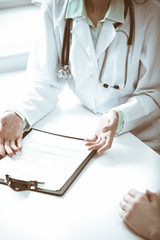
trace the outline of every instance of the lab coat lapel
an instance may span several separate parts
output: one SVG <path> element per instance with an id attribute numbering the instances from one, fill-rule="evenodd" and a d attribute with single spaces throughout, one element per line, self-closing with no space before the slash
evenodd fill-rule
<path id="1" fill-rule="evenodd" d="M 98 68 L 98 66 L 95 51 L 92 38 L 88 24 L 84 22 L 80 17 L 79 19 L 77 19 L 73 20 L 72 33 L 73 36 L 71 37 L 75 37 L 77 42 L 79 42 L 79 43 L 83 49 L 89 57 L 96 67 Z"/>
<path id="2" fill-rule="evenodd" d="M 109 46 L 114 39 L 116 35 L 116 31 L 114 27 L 112 22 L 110 21 L 105 21 L 103 25 L 97 42 L 96 49 L 96 56 L 97 60 L 99 59 L 102 54 Z"/>

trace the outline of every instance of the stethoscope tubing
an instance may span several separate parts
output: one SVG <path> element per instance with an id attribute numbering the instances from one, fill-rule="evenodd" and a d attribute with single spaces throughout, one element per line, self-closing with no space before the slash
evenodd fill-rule
<path id="1" fill-rule="evenodd" d="M 101 79 L 102 79 L 103 70 L 104 68 L 107 56 L 107 51 L 106 49 L 105 55 L 101 69 L 99 77 L 99 79 L 101 86 L 103 86 L 105 88 L 113 88 L 119 90 L 120 90 L 124 89 L 127 83 L 128 67 L 128 61 L 131 44 L 130 46 L 127 41 L 127 51 L 125 63 L 125 75 L 124 79 L 125 78 L 124 82 L 122 86 L 117 85 L 111 86 L 113 85 L 109 85 L 105 83 L 103 83 Z M 118 32 L 122 32 L 125 35 L 128 40 L 129 38 L 126 32 L 125 31 L 120 29 L 121 30 L 116 31 Z"/>
<path id="2" fill-rule="evenodd" d="M 102 80 L 101 80 L 104 67 L 107 55 L 107 51 L 106 50 L 104 60 L 103 62 L 99 77 L 100 84 L 105 88 L 113 88 L 119 90 L 120 90 L 124 89 L 127 83 L 128 65 L 128 61 L 130 49 L 131 44 L 132 46 L 133 41 L 134 27 L 135 29 L 134 22 L 134 14 L 132 2 L 131 0 L 124 0 L 125 2 L 125 18 L 127 14 L 127 10 L 129 9 L 130 21 L 130 25 L 129 38 L 128 35 L 122 30 L 117 30 L 124 33 L 128 39 L 127 42 L 127 54 L 125 64 L 125 78 L 124 83 L 121 87 L 117 85 L 112 86 L 102 82 Z M 71 77 L 71 75 L 69 65 L 69 59 L 70 47 L 70 43 L 71 29 L 72 19 L 66 19 L 66 22 L 64 32 L 63 43 L 61 55 L 61 68 L 58 73 L 58 77 L 62 79 L 66 79 Z M 119 23 L 115 23 L 114 26 L 116 28 L 122 24 Z"/>

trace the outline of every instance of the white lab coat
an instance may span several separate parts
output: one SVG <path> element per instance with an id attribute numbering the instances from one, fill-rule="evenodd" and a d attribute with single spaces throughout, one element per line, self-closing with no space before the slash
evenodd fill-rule
<path id="1" fill-rule="evenodd" d="M 110 46 L 106 64 L 102 80 L 108 84 L 113 85 L 113 83 L 123 84 L 124 80 L 124 64 L 126 51 L 127 47 L 125 34 L 116 32 L 112 21 L 106 21 L 103 25 L 97 44 L 96 49 L 94 49 L 89 27 L 80 17 L 73 19 L 70 56 L 71 73 L 73 77 L 69 80 L 58 80 L 57 75 L 61 54 L 65 21 L 65 15 L 68 1 L 60 0 L 46 0 L 42 7 L 38 34 L 32 49 L 29 60 L 27 73 L 31 88 L 29 92 L 25 95 L 25 99 L 17 105 L 17 110 L 24 114 L 31 126 L 55 107 L 58 101 L 58 95 L 62 90 L 66 82 L 71 88 L 86 107 L 96 113 L 102 113 L 112 109 L 122 111 L 124 116 L 124 125 L 122 133 L 130 131 L 154 149 L 160 152 L 160 44 L 160 14 L 158 6 L 149 1 L 143 4 L 138 4 L 134 3 L 135 15 L 135 25 L 134 42 L 129 53 L 128 68 L 128 74 L 126 87 L 122 90 L 108 89 L 101 87 L 99 80 L 99 75 L 106 49 Z M 130 23 L 128 14 L 124 23 L 119 29 L 123 30 L 129 35 Z"/>

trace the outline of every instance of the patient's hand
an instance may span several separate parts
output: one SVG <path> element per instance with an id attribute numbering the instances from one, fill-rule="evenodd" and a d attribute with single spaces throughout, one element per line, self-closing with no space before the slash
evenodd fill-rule
<path id="1" fill-rule="evenodd" d="M 160 192 L 154 193 L 153 193 L 148 190 L 144 193 L 138 192 L 137 190 L 131 189 L 128 193 L 128 194 L 123 197 L 123 199 L 120 204 L 122 210 L 123 210 L 120 214 L 126 224 L 133 230 L 140 235 L 146 238 L 146 239 L 155 240 L 160 240 Z"/>

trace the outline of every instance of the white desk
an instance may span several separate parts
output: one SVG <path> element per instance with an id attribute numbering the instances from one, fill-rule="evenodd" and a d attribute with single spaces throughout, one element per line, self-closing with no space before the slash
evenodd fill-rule
<path id="1" fill-rule="evenodd" d="M 25 192 L 17 193 L 5 186 L 0 185 L 0 240 L 84 240 L 134 240 L 141 239 L 129 230 L 124 224 L 119 216 L 120 209 L 119 204 L 124 194 L 132 187 L 142 191 L 148 188 L 153 191 L 160 189 L 160 156 L 153 151 L 131 134 L 128 133 L 119 137 L 115 138 L 112 148 L 99 157 L 94 156 L 62 198 L 33 192 Z M 77 99 L 72 98 L 66 103 L 65 99 L 66 95 L 61 97 L 60 106 L 63 101 L 63 108 L 58 107 L 55 112 L 50 114 L 35 126 L 42 129 L 80 137 L 86 137 L 96 125 L 99 118 L 90 112 L 78 103 Z"/>

